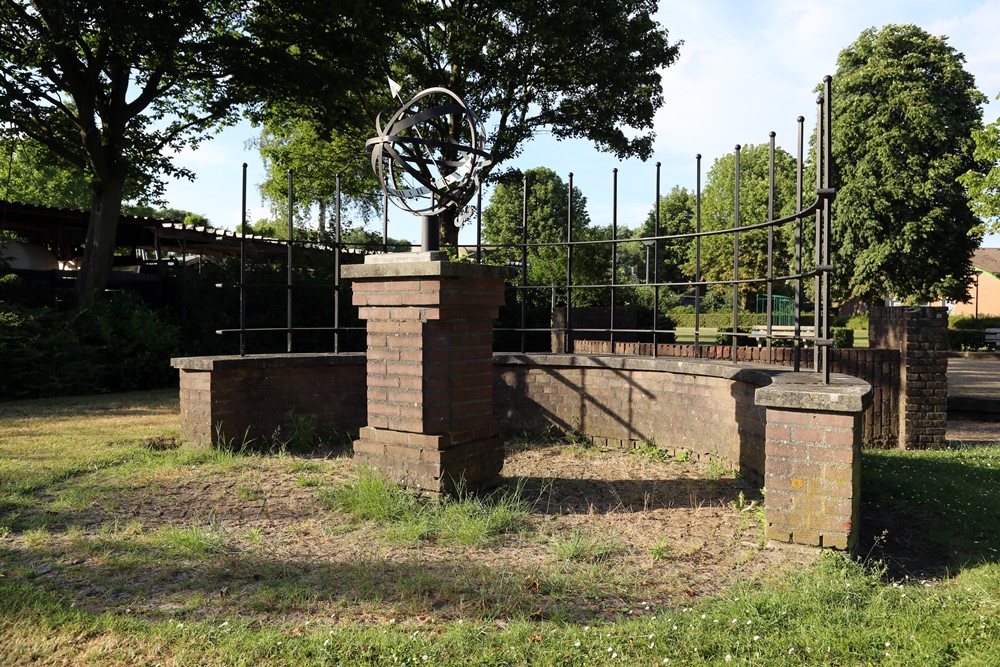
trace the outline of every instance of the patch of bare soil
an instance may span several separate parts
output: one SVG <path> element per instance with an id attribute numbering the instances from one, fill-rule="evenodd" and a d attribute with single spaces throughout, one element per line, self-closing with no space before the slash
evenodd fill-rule
<path id="1" fill-rule="evenodd" d="M 84 532 L 62 538 L 56 529 L 43 547 L 19 544 L 24 562 L 41 582 L 94 611 L 125 608 L 150 617 L 234 616 L 292 623 L 314 618 L 380 623 L 428 624 L 453 619 L 505 621 L 516 618 L 551 618 L 585 623 L 624 614 L 652 614 L 722 592 L 738 580 L 766 581 L 814 560 L 818 551 L 764 543 L 753 510 L 761 501 L 757 490 L 700 462 L 658 461 L 617 450 L 595 450 L 561 446 L 521 446 L 510 449 L 503 473 L 512 484 L 517 480 L 532 508 L 525 530 L 474 548 L 433 540 L 394 540 L 383 526 L 361 523 L 321 503 L 320 490 L 352 480 L 357 472 L 351 458 L 317 459 L 263 458 L 245 466 L 209 472 L 200 467 L 157 470 L 97 498 L 81 516 L 65 518 Z M 166 532 L 194 528 L 221 540 L 201 555 L 172 550 Z M 572 544 L 598 545 L 591 553 L 572 550 Z M 135 540 L 121 539 L 121 531 L 133 531 Z"/>

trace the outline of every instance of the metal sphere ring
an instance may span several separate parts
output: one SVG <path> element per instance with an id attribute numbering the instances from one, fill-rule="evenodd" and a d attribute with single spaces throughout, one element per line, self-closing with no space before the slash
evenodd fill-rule
<path id="1" fill-rule="evenodd" d="M 366 145 L 371 154 L 372 166 L 387 196 L 395 205 L 416 215 L 430 216 L 454 210 L 458 224 L 463 217 L 462 212 L 479 188 L 481 170 L 491 164 L 491 157 L 484 147 L 485 138 L 481 122 L 458 95 L 445 88 L 436 87 L 424 90 L 394 112 L 383 125 L 380 113 L 376 120 L 377 136 L 367 141 Z"/>

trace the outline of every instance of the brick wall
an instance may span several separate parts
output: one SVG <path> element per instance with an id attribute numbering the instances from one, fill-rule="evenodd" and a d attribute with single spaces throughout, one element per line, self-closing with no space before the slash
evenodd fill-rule
<path id="1" fill-rule="evenodd" d="M 837 414 L 775 409 L 767 410 L 766 443 L 766 495 L 767 537 L 777 541 L 806 544 L 847 550 L 856 543 L 858 526 L 860 489 L 860 459 L 859 416 L 855 414 Z"/>
<path id="2" fill-rule="evenodd" d="M 889 449 L 897 447 L 900 423 L 901 353 L 900 349 L 830 349 L 830 371 L 862 378 L 872 386 L 872 403 L 861 416 L 862 442 L 864 447 Z M 719 360 L 732 360 L 732 347 L 728 345 L 700 345 L 696 347 L 691 344 L 657 344 L 657 356 Z M 738 361 L 793 367 L 794 349 L 785 347 L 772 347 L 769 354 L 767 348 L 758 346 L 742 346 L 737 348 Z M 615 354 L 653 356 L 652 343 L 626 343 L 615 344 Z M 608 341 L 582 340 L 575 343 L 577 353 L 606 354 L 612 352 Z M 812 349 L 802 349 L 800 353 L 800 368 L 811 371 L 813 360 Z"/>
<path id="3" fill-rule="evenodd" d="M 629 446 L 648 438 L 671 454 L 683 449 L 698 457 L 714 457 L 728 462 L 768 489 L 765 500 L 769 537 L 775 540 L 853 550 L 857 538 L 861 429 L 861 414 L 870 399 L 868 384 L 839 375 L 831 385 L 820 385 L 816 375 L 690 359 L 655 359 L 630 356 L 528 355 L 496 354 L 496 418 L 508 431 L 538 431 L 549 425 L 580 432 L 598 442 Z"/>
<path id="4" fill-rule="evenodd" d="M 682 371 L 678 363 L 645 359 L 631 359 L 627 365 L 612 359 L 591 359 L 589 365 L 542 363 L 510 363 L 516 355 L 496 355 L 496 419 L 507 432 L 537 432 L 552 424 L 563 430 L 583 433 L 600 444 L 630 447 L 649 439 L 672 455 L 684 449 L 697 457 L 715 457 L 739 466 L 762 483 L 764 472 L 764 409 L 754 404 L 755 385 L 731 378 L 736 369 L 709 363 L 700 365 L 701 373 L 666 372 L 665 368 Z M 553 358 L 530 354 L 531 359 Z"/>
<path id="5" fill-rule="evenodd" d="M 204 445 L 213 444 L 220 435 L 237 446 L 249 439 L 266 444 L 280 426 L 287 436 L 290 426 L 288 412 L 314 416 L 323 423 L 330 423 L 341 429 L 354 430 L 364 423 L 365 407 L 365 358 L 363 354 L 291 354 L 287 355 L 224 356 L 171 359 L 172 365 L 180 371 L 180 399 L 183 436 L 186 441 Z"/>
<path id="6" fill-rule="evenodd" d="M 897 415 L 898 446 L 905 449 L 939 448 L 946 446 L 947 408 L 947 360 L 948 354 L 947 309 L 942 307 L 890 307 L 872 309 L 869 316 L 870 328 L 869 336 L 871 347 L 900 349 L 901 353 L 900 390 Z"/>

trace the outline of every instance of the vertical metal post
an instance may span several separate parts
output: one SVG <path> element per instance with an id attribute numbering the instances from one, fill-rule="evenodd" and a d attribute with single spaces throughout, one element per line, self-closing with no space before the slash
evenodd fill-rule
<path id="1" fill-rule="evenodd" d="M 566 311 L 566 327 L 567 331 L 564 349 L 566 353 L 572 353 L 574 348 L 572 330 L 572 270 L 573 240 L 572 235 L 574 174 L 570 171 L 569 178 L 567 216 L 567 256 Z"/>
<path id="2" fill-rule="evenodd" d="M 247 163 L 243 163 L 242 168 L 241 227 L 240 250 L 240 260 L 239 303 L 240 312 L 239 353 L 241 357 L 246 355 L 246 343 L 245 338 L 246 324 L 246 229 L 248 224 L 247 215 Z"/>
<path id="3" fill-rule="evenodd" d="M 767 300 L 766 307 L 766 359 L 769 364 L 772 360 L 772 346 L 770 337 L 773 332 L 772 326 L 773 308 L 773 278 L 774 230 L 773 225 L 769 225 L 767 235 L 767 272 L 766 295 Z M 775 148 L 776 133 L 772 130 L 769 134 L 769 165 L 768 198 L 768 222 L 771 223 L 774 219 L 775 180 L 774 176 Z"/>
<path id="4" fill-rule="evenodd" d="M 617 268 L 618 206 L 618 168 L 613 168 L 612 199 L 612 238 L 611 247 L 612 251 L 611 264 L 611 296 L 610 317 L 611 321 L 610 326 L 610 353 L 615 354 L 615 310 L 616 294 L 615 283 Z"/>
<path id="5" fill-rule="evenodd" d="M 293 243 L 294 227 L 293 222 L 294 214 L 293 171 L 289 168 L 288 173 L 288 221 L 287 258 L 286 267 L 287 271 L 286 290 L 286 301 L 287 327 L 286 331 L 287 345 L 287 352 L 291 353 L 293 349 Z"/>
<path id="6" fill-rule="evenodd" d="M 831 252 L 831 198 L 825 197 L 823 204 L 823 215 L 824 223 L 823 238 L 824 242 L 823 253 L 823 263 L 827 268 L 823 274 L 824 315 L 823 324 L 823 336 L 825 340 L 830 340 L 830 313 L 831 307 L 830 284 L 830 268 L 832 264 Z M 828 190 L 830 186 L 832 156 L 831 147 L 831 129 L 832 111 L 831 106 L 832 94 L 831 77 L 827 75 L 824 79 L 824 100 L 823 147 L 823 188 Z M 823 345 L 823 368 L 824 382 L 828 384 L 830 380 L 829 355 L 829 346 Z"/>
<path id="7" fill-rule="evenodd" d="M 341 182 L 342 174 L 338 172 L 336 176 L 335 223 L 334 239 L 335 243 L 334 256 L 334 353 L 340 353 L 340 308 L 341 286 L 341 220 L 342 198 Z"/>
<path id="8" fill-rule="evenodd" d="M 741 168 L 740 164 L 741 146 L 736 144 L 734 155 L 734 220 L 733 235 L 734 239 L 733 268 L 733 291 L 732 295 L 733 301 L 732 307 L 733 321 L 732 326 L 733 336 L 731 342 L 731 360 L 735 364 L 738 360 L 739 286 L 739 249 L 740 205 L 740 176 Z"/>
<path id="9" fill-rule="evenodd" d="M 526 331 L 527 305 L 528 265 L 528 175 L 524 173 L 523 180 L 522 211 L 521 240 L 521 289 L 519 293 L 520 299 L 520 349 L 522 353 L 526 352 Z M 550 315 L 550 322 L 555 309 L 554 298 Z"/>
<path id="10" fill-rule="evenodd" d="M 813 334 L 814 346 L 813 360 L 814 372 L 820 372 L 822 360 L 821 350 L 818 342 L 822 339 L 821 322 L 821 310 L 823 306 L 822 283 L 818 269 L 822 263 L 821 211 L 817 210 L 814 217 L 814 267 L 817 271 L 814 276 L 814 299 Z M 822 96 L 817 101 L 815 156 L 816 173 L 815 184 L 817 195 L 822 185 L 822 151 L 823 131 Z"/>
<path id="11" fill-rule="evenodd" d="M 653 302 L 653 315 L 652 332 L 653 354 L 654 358 L 658 357 L 657 334 L 658 325 L 659 297 L 659 287 L 658 272 L 659 260 L 660 212 L 661 190 L 661 162 L 656 162 L 656 184 L 654 215 L 654 237 L 657 239 L 654 241 L 653 264 L 653 281 L 654 285 Z"/>
<path id="12" fill-rule="evenodd" d="M 793 371 L 799 371 L 801 363 L 801 317 L 803 294 L 802 268 L 803 264 L 803 220 L 801 215 L 796 218 L 795 237 L 795 271 L 796 279 L 794 284 L 795 294 L 794 346 L 793 353 Z M 804 156 L 804 117 L 800 115 L 797 119 L 797 155 L 796 178 L 796 211 L 801 211 L 803 206 L 803 178 Z"/>
<path id="13" fill-rule="evenodd" d="M 701 280 L 701 177 L 701 154 L 696 154 L 696 188 L 695 241 L 695 327 L 694 335 L 695 341 L 694 357 L 700 357 L 700 294 L 702 289 Z"/>
<path id="14" fill-rule="evenodd" d="M 422 240 L 421 245 L 421 250 L 425 252 L 432 251 L 440 250 L 440 231 L 439 216 L 435 215 L 425 215 L 421 217 Z M 387 227 L 385 235 L 386 239 L 385 243 L 387 243 Z"/>
<path id="15" fill-rule="evenodd" d="M 388 252 L 388 214 L 389 202 L 388 193 L 383 193 L 383 218 L 382 241 L 382 253 L 384 254 Z"/>
<path id="16" fill-rule="evenodd" d="M 476 239 L 476 263 L 481 265 L 482 261 L 482 187 L 477 188 L 477 216 Z"/>

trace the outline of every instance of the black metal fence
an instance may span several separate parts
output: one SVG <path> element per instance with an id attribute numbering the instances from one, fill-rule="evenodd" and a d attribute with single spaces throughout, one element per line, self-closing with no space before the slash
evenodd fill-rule
<path id="1" fill-rule="evenodd" d="M 517 279 L 509 286 L 507 303 L 494 333 L 500 347 L 525 351 L 539 347 L 572 352 L 576 340 L 592 337 L 610 341 L 611 351 L 622 340 L 651 342 L 650 353 L 657 357 L 661 343 L 674 341 L 681 332 L 670 317 L 661 313 L 661 297 L 683 292 L 693 311 L 693 327 L 686 327 L 682 334 L 690 338 L 695 358 L 710 337 L 728 336 L 732 360 L 738 360 L 737 347 L 749 334 L 769 350 L 772 345 L 810 346 L 813 369 L 829 381 L 831 247 L 831 204 L 835 193 L 831 186 L 831 79 L 827 76 L 817 104 L 812 164 L 815 174 L 815 186 L 807 188 L 804 180 L 807 164 L 804 117 L 798 117 L 795 164 L 796 200 L 794 213 L 775 218 L 775 133 L 769 134 L 768 219 L 745 222 L 740 217 L 741 174 L 739 145 L 733 153 L 733 225 L 722 229 L 702 229 L 702 156 L 696 156 L 694 231 L 663 235 L 660 220 L 661 183 L 659 162 L 656 166 L 652 235 L 638 238 L 620 234 L 618 215 L 618 172 L 614 169 L 611 238 L 574 240 L 574 174 L 569 174 L 565 238 L 555 242 L 532 242 L 528 237 L 528 183 L 525 179 L 519 243 L 501 245 L 483 243 L 481 196 L 477 203 L 475 248 L 468 248 L 471 261 L 495 263 L 496 256 L 517 269 Z M 345 260 L 361 259 L 359 250 L 343 244 L 339 182 L 331 237 L 325 240 L 334 262 L 332 324 L 324 327 L 296 327 L 293 317 L 296 286 L 293 280 L 297 241 L 293 241 L 293 186 L 289 175 L 289 223 L 287 248 L 286 319 L 284 326 L 250 328 L 247 324 L 247 256 L 241 249 L 240 276 L 240 327 L 219 331 L 239 335 L 239 354 L 247 354 L 246 336 L 253 331 L 285 332 L 288 352 L 296 352 L 295 337 L 299 331 L 328 332 L 331 351 L 345 351 L 344 334 L 364 330 L 360 322 L 342 322 L 347 296 L 339 268 Z M 702 246 L 707 238 L 722 236 L 732 238 L 732 276 L 721 280 L 706 280 L 703 274 Z M 545 249 L 557 249 L 566 260 L 563 284 L 530 284 L 529 275 L 530 257 Z M 679 279 L 666 279 L 660 275 L 660 254 L 669 243 L 694 243 L 693 271 Z M 639 242 L 653 261 L 646 260 L 646 281 L 639 283 L 619 279 L 619 248 Z M 760 229 L 767 235 L 766 268 L 762 275 L 750 274 L 741 260 L 740 239 Z M 731 318 L 728 326 L 705 326 L 703 304 L 707 289 L 731 291 Z M 610 265 L 609 282 L 574 283 L 574 261 L 591 261 L 603 255 Z M 775 230 L 788 225 L 794 228 L 792 264 L 782 276 L 775 269 Z M 620 297 L 634 296 L 637 285 L 652 291 L 652 306 L 646 311 L 648 323 L 621 317 L 626 308 Z M 740 331 L 747 307 L 740 303 L 752 290 L 765 306 L 754 332 Z M 597 291 L 607 303 L 596 322 L 592 309 L 584 322 L 581 317 L 582 303 L 594 302 L 583 295 Z M 794 306 L 776 318 L 776 286 L 792 292 L 785 301 Z M 812 323 L 805 322 L 806 285 L 811 281 Z M 388 251 L 387 217 L 383 218 L 382 252 Z M 244 164 L 244 198 L 242 210 L 246 211 L 246 168 Z M 798 353 L 795 357 L 794 369 L 799 370 Z"/>

